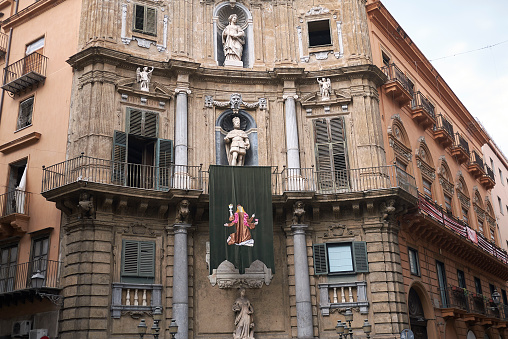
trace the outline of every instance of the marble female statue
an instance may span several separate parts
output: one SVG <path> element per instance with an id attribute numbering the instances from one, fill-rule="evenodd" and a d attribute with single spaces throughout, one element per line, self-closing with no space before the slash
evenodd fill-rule
<path id="1" fill-rule="evenodd" d="M 242 59 L 243 47 L 245 43 L 245 33 L 241 27 L 237 25 L 238 18 L 236 14 L 229 15 L 229 24 L 222 33 L 222 40 L 225 58 L 224 65 L 229 66 L 238 66 L 243 67 Z"/>
<path id="2" fill-rule="evenodd" d="M 249 300 L 245 296 L 245 289 L 241 287 L 240 292 L 240 297 L 236 299 L 233 305 L 232 310 L 236 313 L 235 324 L 236 328 L 234 333 L 233 331 L 233 339 L 254 339 L 254 324 L 252 321 L 252 315 L 254 312 L 253 308 Z"/>
<path id="3" fill-rule="evenodd" d="M 234 129 L 229 132 L 224 139 L 229 163 L 232 166 L 243 166 L 245 159 L 246 152 L 250 147 L 250 142 L 248 136 L 246 132 L 240 129 L 240 118 L 235 116 L 232 120 Z"/>
<path id="4" fill-rule="evenodd" d="M 137 80 L 140 84 L 140 90 L 143 91 L 149 91 L 149 86 L 151 79 L 152 73 L 154 69 L 152 66 L 151 70 L 148 70 L 148 67 L 144 66 L 142 71 L 139 66 L 136 71 L 137 75 Z"/>

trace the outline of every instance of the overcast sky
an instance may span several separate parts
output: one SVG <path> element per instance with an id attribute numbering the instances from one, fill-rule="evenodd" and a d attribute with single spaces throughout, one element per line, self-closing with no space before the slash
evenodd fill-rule
<path id="1" fill-rule="evenodd" d="M 484 0 L 480 2 L 471 0 L 435 0 L 419 1 L 397 0 L 381 0 L 385 6 L 408 35 L 429 60 L 473 116 L 478 118 L 492 138 L 506 156 L 508 156 L 508 107 L 506 103 L 508 99 L 508 0 Z M 464 53 L 481 48 L 485 48 L 477 51 Z"/>

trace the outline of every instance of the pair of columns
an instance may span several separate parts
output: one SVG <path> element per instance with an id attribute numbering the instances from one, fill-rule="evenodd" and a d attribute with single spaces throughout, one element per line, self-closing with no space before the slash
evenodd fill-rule
<path id="1" fill-rule="evenodd" d="M 295 278 L 298 338 L 313 338 L 312 312 L 309 273 L 305 233 L 306 225 L 293 225 Z M 188 270 L 187 229 L 191 226 L 186 224 L 174 224 L 174 231 L 173 302 L 173 316 L 178 326 L 177 339 L 188 339 Z M 188 147 L 188 111 L 187 96 L 191 91 L 187 89 L 176 89 L 175 147 L 175 166 L 188 166 L 188 157 L 187 153 Z M 296 114 L 296 95 L 284 95 L 285 105 L 285 113 L 288 168 L 296 172 L 291 175 L 300 175 L 300 164 L 298 134 Z"/>

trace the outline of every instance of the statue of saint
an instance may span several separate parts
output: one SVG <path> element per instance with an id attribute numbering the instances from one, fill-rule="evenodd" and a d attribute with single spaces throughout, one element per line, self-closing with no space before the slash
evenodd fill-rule
<path id="1" fill-rule="evenodd" d="M 232 310 L 236 313 L 235 324 L 236 328 L 234 333 L 233 331 L 233 339 L 254 339 L 254 324 L 252 321 L 252 315 L 254 312 L 253 308 L 249 300 L 245 296 L 245 289 L 241 287 L 240 292 L 240 297 L 236 299 L 233 305 Z"/>
<path id="2" fill-rule="evenodd" d="M 142 72 L 140 67 L 138 67 L 136 72 L 137 76 L 137 80 L 140 84 L 140 90 L 143 91 L 149 91 L 149 86 L 151 79 L 152 73 L 154 69 L 152 66 L 151 70 L 148 70 L 148 67 L 144 66 Z"/>
<path id="3" fill-rule="evenodd" d="M 226 146 L 226 152 L 228 157 L 228 161 L 231 166 L 243 166 L 245 158 L 246 152 L 250 147 L 250 142 L 248 136 L 246 132 L 240 129 L 240 118 L 235 116 L 232 120 L 234 129 L 229 132 L 224 139 Z"/>
<path id="4" fill-rule="evenodd" d="M 250 230 L 255 228 L 258 223 L 258 219 L 254 219 L 255 215 L 254 213 L 250 218 L 241 205 L 237 205 L 237 210 L 233 215 L 232 210 L 232 205 L 230 205 L 230 217 L 229 219 L 230 223 L 225 223 L 224 226 L 229 227 L 236 226 L 236 233 L 231 233 L 227 240 L 227 244 L 230 245 L 248 246 L 251 247 L 254 245 L 254 239 L 251 238 Z"/>
<path id="5" fill-rule="evenodd" d="M 225 58 L 224 65 L 227 66 L 238 66 L 243 67 L 242 56 L 243 50 L 243 46 L 245 43 L 245 33 L 241 27 L 236 24 L 238 18 L 236 14 L 229 15 L 229 24 L 222 33 L 222 39 Z"/>
<path id="6" fill-rule="evenodd" d="M 331 81 L 328 77 L 327 79 L 323 78 L 320 80 L 318 77 L 317 79 L 318 84 L 319 82 L 320 88 L 320 92 L 322 100 L 330 100 L 331 90 Z"/>

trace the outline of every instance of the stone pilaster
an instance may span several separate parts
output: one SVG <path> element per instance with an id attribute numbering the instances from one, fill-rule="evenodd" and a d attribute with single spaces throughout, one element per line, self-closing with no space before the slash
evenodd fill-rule
<path id="1" fill-rule="evenodd" d="M 344 26 L 345 37 L 347 42 L 347 52 L 349 55 L 348 64 L 352 66 L 362 64 L 367 64 L 371 63 L 372 55 L 369 37 L 369 31 L 367 23 L 366 4 L 366 0 L 344 0 L 343 5 L 343 10 L 346 16 Z"/>
<path id="2" fill-rule="evenodd" d="M 297 320 L 297 330 L 298 338 L 313 338 L 313 319 L 312 312 L 311 293 L 309 275 L 309 270 L 305 232 L 308 227 L 307 225 L 292 225 L 291 229 L 293 233 L 294 243 L 294 261 L 295 283 L 295 289 Z"/>
<path id="3" fill-rule="evenodd" d="M 173 272 L 173 310 L 172 314 L 178 326 L 178 333 L 176 336 L 177 339 L 187 339 L 189 330 L 188 320 L 189 318 L 189 305 L 188 262 L 187 230 L 192 226 L 190 224 L 173 224 L 174 235 Z"/>

